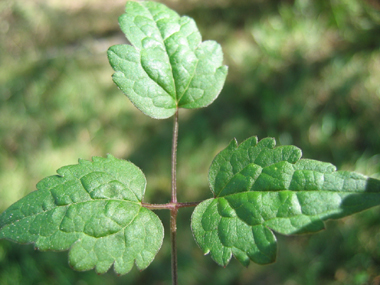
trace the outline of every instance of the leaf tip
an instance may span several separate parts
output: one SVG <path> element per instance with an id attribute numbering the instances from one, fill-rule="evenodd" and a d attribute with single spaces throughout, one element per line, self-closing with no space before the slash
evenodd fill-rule
<path id="1" fill-rule="evenodd" d="M 111 154 L 109 152 L 107 155 L 107 159 L 116 160 L 117 158 Z"/>
<path id="2" fill-rule="evenodd" d="M 230 143 L 229 146 L 234 147 L 232 148 L 237 148 L 238 146 L 238 142 L 236 138 L 233 138 Z"/>
<path id="3" fill-rule="evenodd" d="M 210 249 L 205 249 L 203 255 L 204 253 L 204 256 L 208 255 L 210 253 Z"/>
<path id="4" fill-rule="evenodd" d="M 78 161 L 79 164 L 82 164 L 87 162 L 87 160 L 82 158 L 79 158 Z"/>

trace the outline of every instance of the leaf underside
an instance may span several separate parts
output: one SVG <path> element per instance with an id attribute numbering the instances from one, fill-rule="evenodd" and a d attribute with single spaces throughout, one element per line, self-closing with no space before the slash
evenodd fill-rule
<path id="1" fill-rule="evenodd" d="M 37 249 L 46 250 L 64 251 L 69 249 L 69 263 L 74 269 L 82 271 L 95 268 L 98 273 L 105 273 L 113 265 L 116 273 L 124 274 L 130 271 L 134 263 L 140 269 L 144 269 L 151 263 L 161 246 L 163 238 L 163 227 L 159 218 L 151 211 L 141 206 L 141 202 L 145 191 L 146 179 L 140 169 L 130 162 L 108 155 L 107 158 L 93 157 L 93 161 L 79 160 L 79 164 L 62 167 L 57 171 L 58 175 L 45 178 L 37 184 L 37 191 L 32 192 L 11 206 L 0 215 L 0 237 L 21 243 L 34 243 Z"/>
<path id="2" fill-rule="evenodd" d="M 186 16 L 181 17 L 174 11 L 159 3 L 147 1 L 139 2 L 129 1 L 126 6 L 126 13 L 119 17 L 119 25 L 132 45 L 116 45 L 109 48 L 108 53 L 109 62 L 115 71 L 113 79 L 116 84 L 129 98 L 136 107 L 148 116 L 159 119 L 168 118 L 176 112 L 177 106 L 181 108 L 199 108 L 207 106 L 213 102 L 219 94 L 223 86 L 227 73 L 227 67 L 222 65 L 223 55 L 220 45 L 213 41 L 202 41 L 201 36 L 193 19 Z"/>
<path id="3" fill-rule="evenodd" d="M 338 219 L 380 204 L 380 181 L 353 172 L 337 171 L 334 165 L 310 159 L 301 159 L 302 154 L 301 150 L 294 146 L 285 146 L 275 147 L 275 140 L 271 138 L 262 139 L 259 143 L 255 136 L 238 145 L 234 139 L 230 145 L 216 156 L 210 168 L 209 175 L 210 186 L 215 198 L 206 200 L 199 204 L 194 211 L 192 218 L 192 228 L 195 239 L 205 254 L 210 253 L 212 258 L 220 265 L 227 266 L 233 254 L 243 265 L 248 266 L 250 261 L 260 264 L 275 262 L 277 246 L 276 238 L 272 231 L 284 234 L 299 234 L 316 232 L 324 229 L 324 221 L 328 219 Z"/>

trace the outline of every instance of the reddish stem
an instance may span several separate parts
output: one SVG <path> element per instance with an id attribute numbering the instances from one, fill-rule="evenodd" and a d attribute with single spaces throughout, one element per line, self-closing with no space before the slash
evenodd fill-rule
<path id="1" fill-rule="evenodd" d="M 177 194 L 176 175 L 177 153 L 178 129 L 178 106 L 177 108 L 174 117 L 173 133 L 172 146 L 172 153 L 171 158 L 172 162 L 171 167 L 172 165 L 171 172 L 172 177 L 171 190 L 171 202 L 175 205 L 173 209 L 170 210 L 170 217 L 171 239 L 171 251 L 172 273 L 172 285 L 178 285 L 177 260 L 176 234 L 176 221 L 178 208 L 177 207 Z"/>
<path id="2" fill-rule="evenodd" d="M 173 135 L 172 141 L 172 145 L 171 162 L 172 162 L 171 167 L 171 202 L 173 203 L 177 203 L 177 195 L 176 174 L 177 154 L 178 130 L 178 107 L 177 109 L 174 116 Z"/>
<path id="3" fill-rule="evenodd" d="M 172 285 L 178 285 L 177 260 L 176 232 L 176 220 L 179 207 L 180 208 L 189 207 L 193 207 L 197 206 L 201 202 L 178 203 L 177 198 L 176 174 L 177 154 L 178 128 L 178 107 L 174 115 L 173 137 L 172 142 L 171 165 L 171 202 L 164 204 L 156 204 L 142 203 L 142 206 L 148 209 L 155 210 L 159 210 L 163 209 L 170 210 L 170 223 L 171 245 L 171 252 L 172 274 Z"/>
<path id="4" fill-rule="evenodd" d="M 171 210 L 188 207 L 193 207 L 197 206 L 200 202 L 196 202 L 180 203 L 175 203 L 158 204 L 142 203 L 142 206 L 148 209 L 155 210 Z"/>

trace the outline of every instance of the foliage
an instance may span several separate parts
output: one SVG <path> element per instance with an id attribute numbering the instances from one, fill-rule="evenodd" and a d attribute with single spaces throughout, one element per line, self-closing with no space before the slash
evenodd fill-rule
<path id="1" fill-rule="evenodd" d="M 195 18 L 205 38 L 217 39 L 222 45 L 231 72 L 221 96 L 210 108 L 182 113 L 179 154 L 179 187 L 182 191 L 181 200 L 193 201 L 208 198 L 206 172 L 213 155 L 226 146 L 233 135 L 241 139 L 254 134 L 275 136 L 280 144 L 294 144 L 301 146 L 306 156 L 334 162 L 341 169 L 360 171 L 379 178 L 379 134 L 375 132 L 379 108 L 377 92 L 378 64 L 378 11 L 360 1 L 346 1 L 344 6 L 331 1 L 322 3 L 309 1 L 244 3 L 240 1 L 206 8 L 199 2 L 178 3 L 179 11 Z M 103 46 L 121 43 L 114 20 L 122 8 L 107 4 L 107 13 L 99 1 L 83 10 L 80 4 L 66 9 L 66 1 L 56 5 L 19 1 L 3 1 L 2 5 L 0 53 L 1 61 L 0 86 L 0 206 L 2 210 L 31 190 L 41 176 L 50 175 L 59 165 L 76 163 L 73 157 L 87 157 L 108 152 L 131 160 L 143 169 L 149 182 L 145 201 L 167 202 L 170 184 L 168 163 L 171 122 L 149 120 L 134 110 L 111 84 L 108 78 L 111 71 L 105 59 Z M 280 244 L 277 263 L 263 267 L 252 265 L 245 270 L 232 261 L 227 270 L 212 265 L 194 250 L 189 229 L 179 224 L 181 242 L 179 246 L 180 272 L 184 284 L 197 284 L 212 280 L 217 284 L 250 284 L 254 282 L 308 284 L 361 284 L 378 276 L 378 208 L 336 222 L 327 223 L 328 230 L 315 235 L 295 237 L 278 237 Z M 66 268 L 66 254 L 34 252 L 31 247 L 20 247 L 1 240 L 0 247 L 1 284 L 44 284 L 85 282 L 91 284 L 118 284 L 153 283 L 151 276 L 163 284 L 170 278 L 167 266 L 168 251 L 166 240 L 155 262 L 142 273 L 133 270 L 127 277 L 115 278 L 113 274 L 98 276 L 90 271 L 79 274 Z M 191 211 L 185 209 L 179 213 L 179 219 L 187 225 Z M 284 41 L 271 46 L 271 53 L 259 44 L 272 42 L 279 37 Z M 261 43 L 251 39 L 253 31 L 261 33 Z M 166 214 L 157 212 L 160 217 L 166 225 Z M 190 257 L 197 261 L 190 265 L 187 261 Z M 76 29 L 64 29 L 73 25 Z"/>
<path id="2" fill-rule="evenodd" d="M 222 66 L 223 56 L 220 45 L 213 41 L 208 41 L 201 43 L 201 36 L 193 19 L 186 17 L 180 17 L 172 10 L 161 4 L 153 2 L 128 2 L 126 6 L 126 13 L 119 18 L 120 26 L 133 46 L 127 45 L 120 45 L 112 46 L 108 51 L 108 57 L 112 66 L 116 72 L 113 76 L 113 80 L 138 108 L 146 114 L 154 118 L 166 118 L 171 116 L 176 112 L 177 107 L 186 108 L 198 108 L 207 106 L 215 100 L 224 84 L 227 73 L 227 66 Z"/>
<path id="3" fill-rule="evenodd" d="M 161 246 L 163 237 L 163 227 L 159 219 L 153 212 L 142 207 L 141 203 L 145 190 L 146 180 L 141 170 L 131 163 L 123 160 L 119 160 L 109 155 L 106 159 L 94 157 L 92 162 L 80 160 L 78 164 L 61 168 L 57 172 L 60 176 L 52 176 L 44 179 L 37 184 L 37 190 L 31 193 L 7 209 L 0 217 L 0 238 L 6 238 L 19 243 L 34 243 L 36 249 L 61 251 L 70 249 L 69 256 L 70 265 L 75 269 L 81 271 L 94 269 L 99 273 L 105 273 L 113 264 L 116 273 L 124 274 L 130 271 L 134 263 L 141 270 L 146 268 L 151 262 Z"/>
<path id="4" fill-rule="evenodd" d="M 212 258 L 220 265 L 225 266 L 229 263 L 232 254 L 243 264 L 248 266 L 250 260 L 260 264 L 267 264 L 275 261 L 277 248 L 275 236 L 271 230 L 284 234 L 297 234 L 312 233 L 324 229 L 323 221 L 329 219 L 337 219 L 380 204 L 380 181 L 351 172 L 343 171 L 336 172 L 336 168 L 331 164 L 308 159 L 301 159 L 301 150 L 293 146 L 283 146 L 275 148 L 275 141 L 269 138 L 259 141 L 254 137 L 245 141 L 238 147 L 236 141 L 232 141 L 228 147 L 217 155 L 210 168 L 209 177 L 211 188 L 214 194 L 214 198 L 206 200 L 197 206 L 192 217 L 192 228 L 196 240 L 205 254 L 210 253 Z"/>

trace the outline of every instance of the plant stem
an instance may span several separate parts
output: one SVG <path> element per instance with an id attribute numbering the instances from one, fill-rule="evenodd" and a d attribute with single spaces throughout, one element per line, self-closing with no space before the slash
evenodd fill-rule
<path id="1" fill-rule="evenodd" d="M 170 212 L 170 218 L 171 240 L 171 252 L 172 274 L 172 285 L 178 285 L 177 261 L 176 233 L 176 221 L 178 209 L 177 206 L 177 194 L 176 175 L 177 153 L 178 129 L 178 107 L 174 116 L 173 137 L 172 141 L 171 168 L 171 174 L 172 178 L 171 185 L 171 203 L 175 205 Z"/>
<path id="2" fill-rule="evenodd" d="M 170 218 L 171 238 L 171 257 L 172 277 L 172 283 L 173 285 L 177 285 L 178 283 L 177 263 L 177 255 L 176 236 L 176 221 L 178 208 L 177 210 L 176 208 L 171 210 Z"/>
<path id="3" fill-rule="evenodd" d="M 153 210 L 170 210 L 188 207 L 193 207 L 197 206 L 200 202 L 196 202 L 178 203 L 179 202 L 175 203 L 158 204 L 142 203 L 142 206 L 148 209 Z"/>
<path id="4" fill-rule="evenodd" d="M 175 204 L 177 203 L 177 195 L 176 174 L 177 154 L 178 129 L 178 107 L 174 116 L 173 136 L 172 141 L 171 165 L 171 202 Z"/>
<path id="5" fill-rule="evenodd" d="M 178 285 L 177 260 L 176 232 L 176 221 L 178 210 L 179 208 L 188 207 L 193 207 L 197 206 L 201 202 L 178 203 L 177 198 L 176 172 L 177 156 L 178 127 L 178 107 L 174 116 L 173 137 L 172 142 L 171 165 L 171 202 L 164 204 L 156 204 L 142 203 L 142 206 L 148 209 L 155 210 L 166 209 L 170 210 L 170 222 L 171 244 L 171 254 L 172 276 L 172 285 Z"/>

